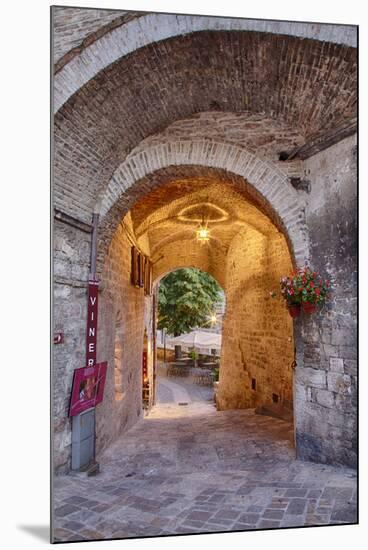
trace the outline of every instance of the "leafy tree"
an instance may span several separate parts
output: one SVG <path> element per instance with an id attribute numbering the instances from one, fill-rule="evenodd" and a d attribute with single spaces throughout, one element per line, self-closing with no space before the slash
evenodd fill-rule
<path id="1" fill-rule="evenodd" d="M 178 335 L 189 332 L 195 328 L 203 326 L 208 323 L 207 317 L 213 310 L 215 304 L 221 300 L 221 288 L 212 276 L 196 268 L 182 268 L 168 274 L 161 280 L 159 290 L 158 317 L 158 329 L 166 328 L 168 334 Z"/>

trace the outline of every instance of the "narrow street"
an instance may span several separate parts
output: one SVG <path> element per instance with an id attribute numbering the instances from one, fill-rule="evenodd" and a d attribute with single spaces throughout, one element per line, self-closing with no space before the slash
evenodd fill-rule
<path id="1" fill-rule="evenodd" d="M 78 540 L 228 531 L 294 526 L 348 523 L 356 521 L 356 474 L 354 470 L 298 461 L 294 457 L 292 425 L 274 418 L 256 415 L 253 410 L 215 411 L 211 388 L 192 385 L 179 379 L 158 378 L 158 403 L 149 414 L 115 442 L 100 458 L 101 473 L 95 477 L 87 477 L 84 472 L 55 477 L 54 484 L 55 514 L 55 536 L 57 540 Z"/>
<path id="2" fill-rule="evenodd" d="M 204 403 L 211 404 L 210 411 L 213 407 L 214 403 L 214 395 L 213 388 L 209 386 L 194 384 L 192 380 L 184 377 L 168 377 L 164 375 L 158 377 L 157 394 L 157 405 L 170 404 L 186 403 L 190 404 L 199 403 Z M 160 366 L 159 367 L 159 372 L 165 373 Z"/>

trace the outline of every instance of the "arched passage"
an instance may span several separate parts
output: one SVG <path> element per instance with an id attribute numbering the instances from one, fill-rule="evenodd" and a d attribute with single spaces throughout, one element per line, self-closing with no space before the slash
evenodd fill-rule
<path id="1" fill-rule="evenodd" d="M 180 267 L 195 267 L 207 272 L 219 281 L 226 294 L 227 309 L 223 324 L 223 337 L 218 395 L 219 409 L 236 409 L 271 405 L 275 401 L 291 410 L 293 399 L 293 375 L 291 364 L 294 358 L 293 323 L 281 300 L 272 300 L 270 293 L 278 289 L 279 278 L 291 270 L 292 261 L 281 217 L 275 213 L 258 189 L 252 186 L 242 177 L 222 168 L 208 168 L 200 164 L 195 166 L 176 163 L 174 173 L 169 159 L 169 167 L 149 173 L 146 179 L 151 185 L 138 182 L 139 197 L 130 195 L 132 186 L 115 191 L 116 202 L 109 210 L 102 200 L 100 250 L 105 250 L 100 259 L 100 275 L 103 287 L 100 300 L 103 319 L 100 328 L 102 335 L 112 332 L 111 319 L 115 318 L 115 309 L 121 310 L 125 307 L 125 325 L 127 329 L 125 348 L 126 373 L 139 371 L 142 350 L 143 332 L 147 335 L 148 342 L 147 349 L 153 350 L 155 329 L 153 304 L 150 297 L 130 284 L 130 257 L 132 244 L 151 259 L 153 266 L 153 279 L 157 281 L 165 274 Z M 135 390 L 126 393 L 125 399 L 115 403 L 109 411 L 110 427 L 104 424 L 103 428 L 107 439 L 114 439 L 122 428 L 121 417 L 127 420 L 140 406 L 140 394 Z M 238 161 L 249 165 L 249 178 L 252 173 L 267 176 L 277 185 L 277 178 L 261 163 L 258 167 L 252 155 L 244 158 L 239 154 Z M 195 230 L 203 217 L 207 222 L 211 235 L 209 245 L 202 246 L 195 240 Z M 98 424 L 102 426 L 109 400 L 112 400 L 114 380 L 108 378 L 106 386 L 106 404 L 101 405 L 98 412 Z M 111 353 L 109 342 L 104 338 L 103 355 L 109 357 Z M 130 208 L 118 225 L 114 234 L 114 221 L 119 219 L 130 203 Z M 234 166 L 234 159 L 225 147 L 224 158 Z M 148 356 L 149 365 L 154 366 L 154 356 Z M 192 155 L 198 155 L 197 151 L 192 147 Z M 151 161 L 146 150 L 147 164 Z M 292 234 L 289 242 L 295 243 Z M 280 186 L 285 182 L 280 178 Z"/>

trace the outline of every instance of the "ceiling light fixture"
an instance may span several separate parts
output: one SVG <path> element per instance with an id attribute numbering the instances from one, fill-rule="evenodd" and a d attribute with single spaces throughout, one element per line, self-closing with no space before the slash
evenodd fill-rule
<path id="1" fill-rule="evenodd" d="M 210 232 L 207 226 L 209 222 L 205 222 L 204 218 L 204 214 L 202 212 L 202 220 L 200 224 L 196 230 L 196 238 L 198 242 L 202 245 L 208 243 L 210 238 Z"/>
<path id="2" fill-rule="evenodd" d="M 200 244 L 204 244 L 209 242 L 209 231 L 206 226 L 200 225 L 198 229 L 196 231 L 197 241 L 201 242 L 200 243 Z"/>

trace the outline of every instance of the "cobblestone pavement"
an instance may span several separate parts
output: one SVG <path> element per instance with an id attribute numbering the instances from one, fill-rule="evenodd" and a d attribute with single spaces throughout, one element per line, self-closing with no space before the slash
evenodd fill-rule
<path id="1" fill-rule="evenodd" d="M 213 387 L 205 386 L 194 384 L 192 380 L 190 379 L 175 377 L 168 377 L 163 376 L 158 378 L 157 391 L 157 401 L 159 404 L 168 403 L 173 403 L 186 402 L 190 404 L 194 402 L 209 402 L 213 403 L 214 397 Z"/>
<path id="2" fill-rule="evenodd" d="M 295 459 L 292 443 L 292 426 L 284 421 L 269 417 L 256 415 L 253 410 L 216 411 L 214 405 L 205 400 L 191 401 L 186 407 L 169 400 L 175 398 L 174 386 L 167 384 L 162 387 L 161 397 L 168 400 L 152 409 L 149 415 L 124 434 L 99 459 L 102 472 L 95 477 L 87 477 L 85 473 L 75 473 L 54 478 L 54 541 L 66 541 L 208 532 L 217 532 L 311 525 L 356 523 L 356 475 L 354 470 L 304 462 Z"/>

